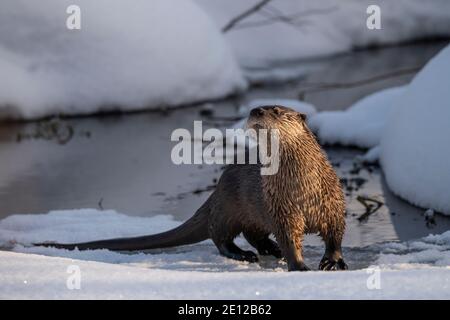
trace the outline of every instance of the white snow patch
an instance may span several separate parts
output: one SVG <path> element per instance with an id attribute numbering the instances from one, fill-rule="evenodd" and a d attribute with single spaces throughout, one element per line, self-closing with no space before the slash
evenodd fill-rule
<path id="1" fill-rule="evenodd" d="M 29 245 L 34 242 L 52 241 L 61 242 L 72 242 L 87 241 L 115 237 L 120 237 L 137 236 L 160 232 L 179 226 L 179 222 L 174 221 L 170 215 L 160 215 L 152 217 L 151 219 L 143 217 L 132 217 L 109 210 L 100 211 L 95 209 L 75 209 L 73 210 L 63 210 L 51 211 L 45 214 L 23 214 L 10 216 L 0 221 L 0 246 L 4 245 L 11 241 L 25 245 Z"/>
<path id="2" fill-rule="evenodd" d="M 367 151 L 365 154 L 359 157 L 360 160 L 367 163 L 374 163 L 378 162 L 380 155 L 380 146 L 375 146 Z"/>
<path id="3" fill-rule="evenodd" d="M 424 213 L 424 217 L 427 219 L 433 219 L 434 217 L 434 210 L 432 209 L 427 209 Z"/>
<path id="4" fill-rule="evenodd" d="M 408 87 L 407 91 L 397 102 L 397 106 L 386 125 L 381 142 L 381 161 L 388 186 L 393 192 L 412 203 L 419 206 L 432 209 L 450 215 L 450 198 L 449 194 L 450 184 L 450 92 L 449 88 L 450 78 L 450 46 L 447 46 L 421 70 Z"/>
<path id="5" fill-rule="evenodd" d="M 333 144 L 350 145 L 365 148 L 370 148 L 379 145 L 382 134 L 387 120 L 391 112 L 396 106 L 396 100 L 404 94 L 408 86 L 402 86 L 383 90 L 372 94 L 360 100 L 349 108 L 343 111 L 328 111 L 318 113 L 310 118 L 308 122 L 311 129 L 315 132 L 321 143 Z"/>
<path id="6" fill-rule="evenodd" d="M 230 50 L 221 33 L 206 13 L 193 1 L 157 0 L 152 1 L 138 0 L 129 5 L 117 0 L 80 0 L 74 1 L 81 9 L 81 30 L 68 30 L 65 25 L 67 17 L 66 8 L 75 3 L 69 0 L 41 0 L 38 5 L 35 1 L 21 0 L 3 0 L 0 12 L 0 69 L 2 73 L 0 80 L 0 117 L 29 119 L 54 114 L 84 114 L 109 110 L 132 110 L 189 103 L 221 97 L 245 88 L 246 84 Z"/>

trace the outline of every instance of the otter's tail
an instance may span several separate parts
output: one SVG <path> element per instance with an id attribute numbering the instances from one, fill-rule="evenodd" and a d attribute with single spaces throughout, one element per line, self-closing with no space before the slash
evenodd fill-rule
<path id="1" fill-rule="evenodd" d="M 194 216 L 178 227 L 168 231 L 153 235 L 125 238 L 110 239 L 80 243 L 64 244 L 48 242 L 42 243 L 36 243 L 33 245 L 40 246 L 51 247 L 72 250 L 77 249 L 82 250 L 107 249 L 115 251 L 136 251 L 149 249 L 164 248 L 190 244 L 200 242 L 209 238 L 207 225 L 209 216 L 209 200 L 197 210 Z"/>

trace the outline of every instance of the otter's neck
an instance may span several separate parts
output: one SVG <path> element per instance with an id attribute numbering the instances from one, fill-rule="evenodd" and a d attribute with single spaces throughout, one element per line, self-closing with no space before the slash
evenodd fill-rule
<path id="1" fill-rule="evenodd" d="M 276 174 L 262 176 L 263 191 L 268 202 L 269 206 L 273 206 L 272 210 L 278 210 L 283 207 L 295 205 L 305 197 L 312 196 L 304 193 L 308 190 L 315 192 L 319 190 L 322 182 L 319 174 L 331 168 L 325 155 L 314 137 L 309 131 L 299 136 L 292 136 L 280 137 L 279 153 L 280 158 L 279 169 Z M 316 188 L 311 188 L 311 186 L 316 186 Z"/>

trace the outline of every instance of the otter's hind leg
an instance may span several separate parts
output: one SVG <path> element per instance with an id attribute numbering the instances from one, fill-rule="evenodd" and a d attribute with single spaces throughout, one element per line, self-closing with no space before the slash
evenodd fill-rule
<path id="1" fill-rule="evenodd" d="M 243 250 L 236 245 L 233 241 L 243 230 L 242 219 L 242 215 L 244 215 L 241 204 L 235 201 L 228 201 L 226 200 L 235 198 L 235 194 L 226 194 L 234 190 L 230 188 L 231 189 L 222 189 L 222 195 L 216 199 L 215 206 L 212 208 L 209 219 L 209 235 L 218 249 L 221 255 L 233 259 L 241 261 L 255 262 L 259 260 L 255 252 Z M 219 182 L 219 185 L 217 190 L 219 190 L 221 182 Z"/>
<path id="2" fill-rule="evenodd" d="M 229 241 L 216 245 L 218 248 L 220 253 L 224 256 L 229 258 L 241 261 L 256 262 L 258 261 L 258 257 L 255 253 L 251 251 L 247 251 L 243 250 L 236 245 L 235 245 L 233 241 Z"/>
<path id="3" fill-rule="evenodd" d="M 282 258 L 282 254 L 280 249 L 277 243 L 269 238 L 270 233 L 267 233 L 255 230 L 247 230 L 242 233 L 249 244 L 256 248 L 260 255 L 271 255 L 277 258 Z"/>
<path id="4" fill-rule="evenodd" d="M 258 261 L 257 255 L 251 251 L 247 251 L 243 250 L 236 245 L 233 241 L 236 236 L 240 233 L 242 229 L 238 224 L 230 223 L 230 221 L 220 221 L 220 219 L 217 219 L 210 224 L 210 234 L 211 238 L 218 249 L 221 255 L 233 259 L 241 261 L 255 262 Z"/>

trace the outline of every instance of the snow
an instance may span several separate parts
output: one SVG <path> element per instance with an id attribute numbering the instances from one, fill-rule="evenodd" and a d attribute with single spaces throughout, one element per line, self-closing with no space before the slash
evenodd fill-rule
<path id="1" fill-rule="evenodd" d="M 379 145 L 382 134 L 387 120 L 389 116 L 396 104 L 396 100 L 405 93 L 407 86 L 386 89 L 372 94 L 362 99 L 344 111 L 333 111 L 321 112 L 310 118 L 308 123 L 311 129 L 315 132 L 321 143 L 332 144 L 340 144 L 346 146 L 350 145 L 365 148 L 371 148 Z"/>
<path id="2" fill-rule="evenodd" d="M 368 150 L 364 155 L 360 157 L 360 161 L 361 160 L 366 163 L 375 163 L 379 161 L 380 153 L 381 149 L 379 145 Z"/>
<path id="3" fill-rule="evenodd" d="M 446 268 L 450 268 L 450 256 L 449 252 L 450 248 L 450 231 L 447 231 L 440 235 L 430 235 L 422 239 L 403 243 L 387 243 L 382 245 L 382 253 L 378 259 L 378 263 L 382 266 L 384 265 L 388 266 L 390 265 L 396 268 L 407 267 L 408 263 L 410 267 L 419 267 L 419 264 L 429 264 Z"/>
<path id="4" fill-rule="evenodd" d="M 389 188 L 396 194 L 414 204 L 426 208 L 430 208 L 450 216 L 450 199 L 449 195 L 450 177 L 450 94 L 449 86 L 450 80 L 450 46 L 447 46 L 424 67 L 413 80 L 404 96 L 397 102 L 397 106 L 388 121 L 381 140 L 381 151 L 380 158 Z"/>
<path id="5" fill-rule="evenodd" d="M 428 219 L 432 219 L 434 216 L 434 210 L 432 209 L 427 209 L 424 213 L 425 218 Z"/>
<path id="6" fill-rule="evenodd" d="M 291 108 L 296 111 L 304 114 L 308 117 L 314 115 L 316 112 L 316 108 L 312 105 L 308 103 L 302 101 L 290 99 L 272 98 L 262 98 L 258 99 L 250 100 L 247 104 L 240 106 L 240 114 L 244 115 L 248 115 L 251 109 L 262 106 L 275 105 L 279 105 Z M 243 128 L 247 120 L 247 117 L 233 125 L 234 128 Z"/>
<path id="7" fill-rule="evenodd" d="M 271 76 L 271 68 L 282 62 L 311 58 L 345 52 L 354 48 L 395 43 L 430 37 L 450 36 L 450 3 L 446 0 L 437 0 L 432 3 L 420 0 L 402 0 L 398 1 L 386 0 L 348 0 L 344 2 L 340 0 L 309 1 L 305 0 L 273 0 L 262 9 L 243 20 L 225 34 L 235 53 L 239 62 L 251 76 L 252 72 L 268 68 L 268 75 Z M 223 27 L 233 18 L 258 2 L 260 0 L 232 1 L 212 0 L 196 0 L 215 20 L 218 26 Z M 365 12 L 370 5 L 378 5 L 381 10 L 381 30 L 371 30 L 367 28 L 366 21 L 369 15 Z M 279 16 L 291 18 L 289 23 L 281 20 Z"/>
<path id="8" fill-rule="evenodd" d="M 425 299 L 448 299 L 450 290 L 450 270 L 446 268 L 439 268 L 391 270 L 383 270 L 381 274 L 381 290 L 369 290 L 366 284 L 369 275 L 366 270 L 330 273 L 322 272 L 295 273 L 279 272 L 234 272 L 189 272 L 151 269 L 73 260 L 64 258 L 53 258 L 30 254 L 0 252 L 1 284 L 0 299 L 25 299 L 29 298 L 42 299 L 202 299 L 323 299 Z M 66 287 L 69 275 L 67 271 L 71 264 L 79 267 L 81 277 L 80 290 L 71 290 Z"/>
<path id="9" fill-rule="evenodd" d="M 103 238 L 116 237 L 138 236 L 161 231 L 161 228 L 170 229 L 176 227 L 179 223 L 172 220 L 170 216 L 164 215 L 155 216 L 151 219 L 140 217 L 129 217 L 111 210 L 107 210 L 101 211 L 93 209 L 76 209 L 68 211 L 61 210 L 51 211 L 46 214 L 30 214 L 12 215 L 0 221 L 0 244 L 4 244 L 11 240 L 23 244 L 30 244 L 33 242 L 54 241 L 63 242 L 74 242 L 84 240 L 89 241 Z"/>
<path id="10" fill-rule="evenodd" d="M 0 299 L 25 299 L 29 298 L 50 299 L 86 299 L 97 298 L 120 299 L 275 299 L 362 299 L 366 298 L 389 299 L 450 299 L 450 231 L 440 235 L 433 235 L 410 242 L 377 244 L 364 250 L 380 253 L 377 262 L 371 268 L 341 272 L 326 272 L 288 273 L 284 262 L 266 261 L 256 264 L 235 261 L 221 257 L 210 241 L 168 250 L 134 254 L 111 252 L 107 250 L 73 251 L 27 246 L 32 242 L 48 240 L 67 241 L 83 241 L 106 237 L 146 234 L 165 230 L 179 224 L 168 216 L 140 217 L 131 217 L 112 211 L 100 211 L 92 209 L 57 211 L 46 214 L 14 215 L 0 221 L 0 247 L 7 247 L 12 251 L 0 251 Z M 66 286 L 74 266 L 80 270 L 81 289 L 71 290 Z M 369 289 L 367 283 L 375 268 L 379 268 L 380 289 Z M 243 239 L 238 239 L 239 245 L 244 246 Z"/>
<path id="11" fill-rule="evenodd" d="M 0 118 L 37 118 L 53 114 L 83 114 L 111 110 L 134 110 L 183 104 L 218 98 L 245 89 L 246 83 L 229 47 L 218 29 L 210 18 L 198 5 L 191 1 L 159 0 L 151 1 L 139 0 L 133 1 L 133 5 L 124 5 L 122 0 L 79 0 L 75 3 L 81 8 L 81 30 L 67 30 L 66 25 L 66 8 L 75 2 L 66 0 L 43 0 L 38 3 L 26 0 L 3 0 L 0 12 L 0 69 L 2 73 L 0 80 Z"/>

